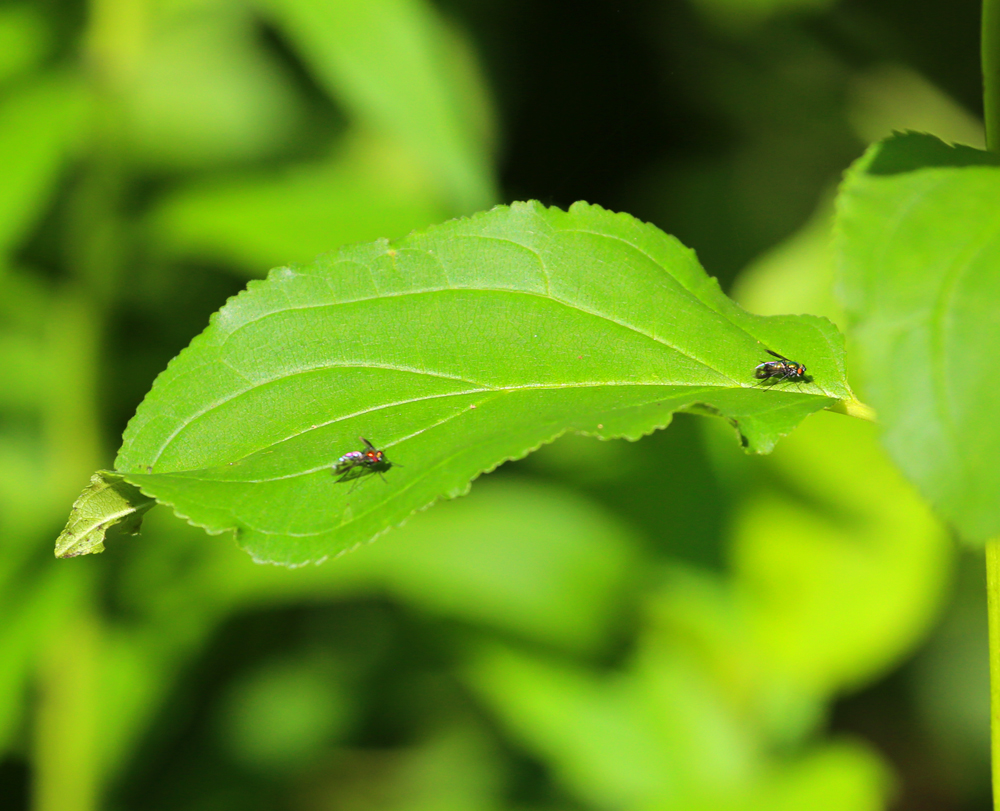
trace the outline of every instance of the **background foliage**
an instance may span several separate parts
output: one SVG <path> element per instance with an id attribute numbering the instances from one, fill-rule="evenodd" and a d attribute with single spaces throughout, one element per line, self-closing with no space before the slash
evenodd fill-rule
<path id="1" fill-rule="evenodd" d="M 292 571 L 256 566 L 226 537 L 209 537 L 160 509 L 148 514 L 142 537 L 115 543 L 106 555 L 54 564 L 50 544 L 90 472 L 110 465 L 123 428 L 157 373 L 251 277 L 347 243 L 390 237 L 498 202 L 529 198 L 565 207 L 578 198 L 632 213 L 678 236 L 748 309 L 761 314 L 807 312 L 842 320 L 833 302 L 828 199 L 842 171 L 869 141 L 909 127 L 980 147 L 976 2 L 661 0 L 632 4 L 477 1 L 95 0 L 91 3 L 0 4 L 0 647 L 0 794 L 14 808 L 466 809 L 987 808 L 986 647 L 979 565 L 956 549 L 881 453 L 873 426 L 828 413 L 813 416 L 767 458 L 744 457 L 725 424 L 688 417 L 638 444 L 569 436 L 477 483 L 469 497 L 437 507 L 372 545 L 325 565 Z"/>

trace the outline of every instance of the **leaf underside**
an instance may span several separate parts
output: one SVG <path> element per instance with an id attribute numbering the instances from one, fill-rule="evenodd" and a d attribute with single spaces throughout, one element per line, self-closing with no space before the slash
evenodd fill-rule
<path id="1" fill-rule="evenodd" d="M 810 316 L 755 317 L 736 306 L 702 270 L 693 252 L 653 226 L 582 203 L 566 212 L 529 203 L 503 207 L 390 242 L 354 246 L 301 267 L 279 268 L 226 304 L 207 329 L 162 372 L 126 430 L 115 468 L 127 480 L 209 533 L 236 530 L 239 543 L 258 560 L 292 565 L 319 561 L 369 540 L 440 498 L 462 495 L 476 476 L 572 430 L 601 438 L 636 438 L 667 425 L 676 410 L 718 414 L 732 421 L 749 451 L 766 452 L 808 414 L 848 397 L 841 336 L 828 320 Z M 396 465 L 384 475 L 339 484 L 330 472 L 342 454 L 361 449 L 360 435 L 370 439 Z M 812 381 L 759 385 L 752 370 L 769 357 L 764 346 L 806 364 Z"/>

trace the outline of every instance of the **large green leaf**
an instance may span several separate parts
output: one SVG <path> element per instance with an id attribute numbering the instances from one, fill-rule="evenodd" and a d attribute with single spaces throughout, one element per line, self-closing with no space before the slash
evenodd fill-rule
<path id="1" fill-rule="evenodd" d="M 968 537 L 979 541 L 1000 534 L 1000 428 L 995 418 L 1000 409 L 1000 273 L 1000 166 L 995 156 L 966 147 L 950 147 L 929 136 L 907 133 L 877 145 L 850 171 L 838 203 L 838 248 L 844 305 L 853 322 L 863 384 L 885 427 L 885 443 L 894 460 L 938 511 Z"/>
<path id="2" fill-rule="evenodd" d="M 731 302 L 680 242 L 632 218 L 580 203 L 568 212 L 520 203 L 443 225 L 401 240 L 351 247 L 304 267 L 280 268 L 223 307 L 207 330 L 162 373 L 127 429 L 115 467 L 128 481 L 211 533 L 236 529 L 241 544 L 258 560 L 291 564 L 322 559 L 370 539 L 441 497 L 461 495 L 473 478 L 570 430 L 607 438 L 640 436 L 666 424 L 679 408 L 725 416 L 738 426 L 748 450 L 767 451 L 809 413 L 851 397 L 845 381 L 841 336 L 827 320 L 809 316 L 754 317 Z M 340 455 L 359 448 L 359 434 L 377 443 L 398 466 L 385 475 L 339 484 L 330 473 Z M 808 364 L 814 382 L 755 386 L 754 367 L 766 359 L 765 345 Z"/>

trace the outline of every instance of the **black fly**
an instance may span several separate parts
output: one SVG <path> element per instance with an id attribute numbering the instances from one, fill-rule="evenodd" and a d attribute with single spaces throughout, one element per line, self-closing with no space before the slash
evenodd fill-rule
<path id="1" fill-rule="evenodd" d="M 767 381 L 771 384 L 782 381 L 800 382 L 799 381 L 809 382 L 806 372 L 806 367 L 798 362 L 790 360 L 779 354 L 770 350 L 765 350 L 771 355 L 779 359 L 774 361 L 766 361 L 760 364 L 755 368 L 754 375 L 758 380 Z"/>

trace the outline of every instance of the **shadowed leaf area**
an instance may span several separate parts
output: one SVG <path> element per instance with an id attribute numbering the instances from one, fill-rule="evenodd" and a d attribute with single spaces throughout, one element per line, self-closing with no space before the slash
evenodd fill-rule
<path id="1" fill-rule="evenodd" d="M 532 203 L 503 207 L 390 242 L 349 247 L 303 267 L 280 268 L 230 301 L 157 380 L 127 429 L 115 468 L 130 482 L 208 532 L 236 531 L 239 542 L 256 560 L 293 565 L 323 560 L 376 536 L 439 498 L 462 495 L 475 477 L 570 430 L 601 437 L 635 439 L 667 424 L 678 409 L 722 415 L 737 426 L 747 450 L 766 453 L 806 415 L 850 396 L 845 380 L 842 338 L 829 321 L 811 316 L 757 317 L 738 308 L 700 267 L 693 252 L 650 225 L 582 203 L 565 212 Z M 359 436 L 369 439 L 395 465 L 385 473 L 337 483 L 331 471 L 343 454 L 363 450 Z M 769 357 L 765 346 L 808 366 L 809 380 L 760 385 L 753 370 Z"/>

